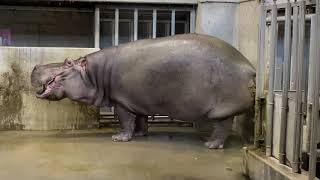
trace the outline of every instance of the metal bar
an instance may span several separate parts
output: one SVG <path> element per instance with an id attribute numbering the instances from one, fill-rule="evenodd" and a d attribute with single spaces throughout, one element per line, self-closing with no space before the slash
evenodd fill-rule
<path id="1" fill-rule="evenodd" d="M 107 6 L 101 5 L 101 8 L 103 8 L 103 10 L 111 10 L 115 9 L 126 10 L 134 10 L 136 7 L 139 10 L 151 10 L 155 9 L 155 6 L 140 5 L 136 4 L 135 4 L 131 6 L 125 5 L 113 5 L 111 4 Z M 165 11 L 172 11 L 170 10 L 175 9 L 177 11 L 189 11 L 193 9 L 193 7 L 191 6 L 183 6 L 185 7 L 177 6 L 156 6 L 157 11 L 158 10 Z"/>
<path id="2" fill-rule="evenodd" d="M 287 129 L 288 97 L 288 92 L 290 84 L 289 77 L 290 64 L 291 56 L 291 19 L 290 21 L 291 13 L 291 5 L 290 0 L 288 0 L 285 15 L 286 19 L 285 24 L 284 47 L 284 71 L 283 75 L 282 92 L 282 97 L 281 118 L 280 132 L 279 153 L 279 163 L 284 164 L 285 164 L 286 160 L 286 139 Z"/>
<path id="3" fill-rule="evenodd" d="M 259 28 L 259 32 L 258 43 L 259 41 L 258 50 L 258 62 L 257 69 L 256 86 L 257 84 L 256 91 L 256 97 L 255 110 L 256 108 L 255 115 L 255 137 L 254 144 L 255 142 L 255 147 L 258 147 L 259 143 L 258 142 L 260 137 L 262 133 L 262 115 L 261 110 L 262 106 L 261 103 L 260 98 L 264 96 L 264 86 L 265 66 L 265 39 L 266 21 L 265 23 L 266 17 L 266 11 L 264 1 L 262 1 L 260 5 L 260 13 Z"/>
<path id="4" fill-rule="evenodd" d="M 115 38 L 114 45 L 117 46 L 118 46 L 119 42 L 119 9 L 115 9 L 115 35 L 114 40 Z"/>
<path id="5" fill-rule="evenodd" d="M 278 2 L 277 5 L 278 9 L 285 8 L 286 6 L 286 2 L 285 2 L 281 1 L 283 2 Z M 315 0 L 309 0 L 311 1 L 306 1 L 306 3 L 304 4 L 309 5 L 315 5 Z M 269 10 L 272 8 L 271 3 L 268 3 L 267 7 L 266 5 L 268 11 Z"/>
<path id="6" fill-rule="evenodd" d="M 315 65 L 315 52 L 316 32 L 316 17 L 315 15 L 311 17 L 310 39 L 310 44 L 309 63 L 309 70 L 308 89 L 307 108 L 306 130 L 306 132 L 307 132 L 303 147 L 305 152 L 310 152 L 310 140 L 311 132 L 310 134 L 311 129 L 312 113 L 312 101 L 314 84 L 313 73 L 313 68 Z"/>
<path id="7" fill-rule="evenodd" d="M 190 33 L 195 33 L 196 20 L 195 9 L 192 9 L 190 12 Z"/>
<path id="8" fill-rule="evenodd" d="M 274 83 L 275 67 L 276 49 L 275 49 L 277 41 L 276 37 L 277 23 L 276 16 L 277 18 L 277 9 L 276 0 L 274 0 L 273 3 L 272 13 L 271 32 L 270 54 L 270 60 L 269 81 L 268 97 L 267 101 L 268 105 L 267 106 L 267 115 L 266 144 L 266 156 L 270 156 L 272 155 L 272 151 L 273 121 L 274 99 Z"/>
<path id="9" fill-rule="evenodd" d="M 81 8 L 73 8 L 55 7 L 45 7 L 27 6 L 10 6 L 0 5 L 0 10 L 5 10 L 22 11 L 41 11 L 58 12 L 76 12 L 91 13 L 95 11 L 93 9 Z"/>
<path id="10" fill-rule="evenodd" d="M 136 9 L 138 8 L 134 9 L 134 40 L 135 42 L 138 38 L 138 9 Z"/>
<path id="11" fill-rule="evenodd" d="M 282 22 L 286 21 L 286 16 L 278 16 L 277 19 L 278 22 Z M 308 21 L 310 21 L 312 16 L 315 14 L 306 14 L 305 16 L 305 20 Z M 266 20 L 267 23 L 270 23 L 271 22 L 271 18 L 269 16 Z M 289 16 L 291 17 L 291 20 L 293 20 L 293 16 Z"/>
<path id="12" fill-rule="evenodd" d="M 95 7 L 94 16 L 94 47 L 96 48 L 100 48 L 100 11 L 98 7 Z"/>
<path id="13" fill-rule="evenodd" d="M 316 171 L 317 149 L 317 132 L 319 117 L 319 87 L 320 89 L 319 83 L 320 61 L 319 63 L 320 53 L 320 47 L 319 49 L 320 43 L 320 0 L 316 0 L 316 34 L 317 32 L 316 37 L 317 38 L 315 44 L 315 54 L 313 72 L 314 83 L 312 105 L 313 103 L 312 113 L 311 134 L 310 148 L 309 167 L 309 180 L 314 180 L 315 178 Z"/>
<path id="14" fill-rule="evenodd" d="M 175 10 L 173 9 L 171 13 L 171 36 L 175 35 Z"/>
<path id="15" fill-rule="evenodd" d="M 296 173 L 301 171 L 300 170 L 301 148 L 301 143 L 302 121 L 302 91 L 303 81 L 304 57 L 304 51 L 305 23 L 305 4 L 302 0 L 299 9 L 299 26 L 298 47 L 298 53 L 296 71 L 296 83 L 295 104 L 295 130 L 293 134 L 295 136 L 293 137 L 294 141 L 293 154 L 292 171 Z"/>
<path id="16" fill-rule="evenodd" d="M 100 22 L 109 22 L 114 21 L 114 19 L 104 18 L 100 18 Z M 132 19 L 119 19 L 119 23 L 124 22 L 128 22 L 128 23 L 132 22 Z M 171 20 L 157 20 L 158 23 L 171 23 Z M 140 20 L 142 19 L 138 20 L 138 22 L 145 22 L 152 23 L 152 20 Z M 188 24 L 188 21 L 177 21 L 176 19 L 176 23 L 181 23 Z"/>
<path id="17" fill-rule="evenodd" d="M 156 38 L 157 32 L 157 10 L 155 9 L 153 9 L 153 17 L 152 26 L 153 24 L 152 28 L 153 36 L 151 37 Z"/>
<path id="18" fill-rule="evenodd" d="M 292 39 L 292 54 L 291 67 L 290 86 L 290 90 L 296 89 L 296 75 L 295 77 L 296 71 L 297 62 L 298 54 L 298 48 L 297 50 L 298 41 L 298 6 L 296 2 L 293 8 L 293 22 Z"/>

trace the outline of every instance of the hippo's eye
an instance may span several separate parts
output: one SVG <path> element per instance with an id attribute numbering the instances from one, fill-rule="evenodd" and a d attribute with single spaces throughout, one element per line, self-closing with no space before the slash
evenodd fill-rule
<path id="1" fill-rule="evenodd" d="M 72 67 L 73 63 L 70 59 L 65 59 L 65 60 L 64 64 L 70 67 L 71 65 Z"/>

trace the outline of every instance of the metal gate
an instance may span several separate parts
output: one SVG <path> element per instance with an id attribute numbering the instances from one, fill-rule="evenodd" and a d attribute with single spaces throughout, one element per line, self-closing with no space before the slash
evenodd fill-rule
<path id="1" fill-rule="evenodd" d="M 255 145 L 258 147 L 263 139 L 267 156 L 278 159 L 280 163 L 290 167 L 294 173 L 299 173 L 305 171 L 309 171 L 309 179 L 315 179 L 316 169 L 317 145 L 320 139 L 318 128 L 319 114 L 319 95 L 320 61 L 319 57 L 320 29 L 320 13 L 319 0 L 308 2 L 304 1 L 295 1 L 279 2 L 275 1 L 261 2 L 260 9 L 259 41 L 258 54 L 257 77 L 256 110 Z M 309 160 L 309 166 L 305 165 Z"/>

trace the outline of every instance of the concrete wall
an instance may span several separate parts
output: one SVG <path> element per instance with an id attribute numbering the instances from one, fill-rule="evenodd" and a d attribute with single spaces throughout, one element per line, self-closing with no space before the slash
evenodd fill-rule
<path id="1" fill-rule="evenodd" d="M 251 1 L 243 2 L 239 3 L 237 7 L 236 18 L 236 31 L 235 29 L 236 35 L 236 47 L 256 68 L 257 60 L 258 29 L 259 19 L 259 1 L 253 0 L 255 1 Z"/>
<path id="2" fill-rule="evenodd" d="M 223 0 L 219 1 L 213 1 L 207 0 L 205 1 L 199 1 L 198 6 L 197 13 L 196 32 L 198 33 L 212 35 L 217 37 L 231 44 L 240 51 L 243 55 L 247 57 L 251 63 L 255 66 L 257 61 L 258 26 L 259 20 L 258 8 L 259 2 L 254 0 L 250 1 L 241 2 L 236 0 L 232 1 Z"/>
<path id="3" fill-rule="evenodd" d="M 19 129 L 38 130 L 61 129 L 74 129 L 91 127 L 97 125 L 98 117 L 98 109 L 82 104 L 70 101 L 66 99 L 58 102 L 53 102 L 37 99 L 32 91 L 32 87 L 30 83 L 30 76 L 34 65 L 63 61 L 67 57 L 76 58 L 98 50 L 99 49 L 69 48 L 27 48 L 1 47 L 0 50 L 0 129 Z"/>
<path id="4" fill-rule="evenodd" d="M 212 2 L 205 1 L 203 2 L 199 2 L 198 5 L 196 23 L 196 33 L 212 35 L 224 40 L 229 43 L 233 45 L 235 45 L 235 32 L 234 34 L 235 26 L 235 16 L 237 5 L 236 3 L 232 3 Z"/>
<path id="5" fill-rule="evenodd" d="M 0 29 L 10 29 L 11 33 L 12 43 L 13 46 L 26 47 L 93 47 L 93 12 L 74 12 L 48 11 L 42 10 L 38 11 L 28 10 L 0 10 Z"/>

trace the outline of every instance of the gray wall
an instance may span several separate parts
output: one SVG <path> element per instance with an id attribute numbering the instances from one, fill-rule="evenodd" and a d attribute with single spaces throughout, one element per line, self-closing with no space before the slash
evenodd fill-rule
<path id="1" fill-rule="evenodd" d="M 254 0 L 241 2 L 236 0 L 234 1 L 223 0 L 219 1 L 212 1 L 209 0 L 205 1 L 199 1 L 198 6 L 197 12 L 196 33 L 206 34 L 215 36 L 231 44 L 240 51 L 243 55 L 247 57 L 251 63 L 255 66 L 257 59 L 257 52 L 258 30 L 258 21 L 259 17 L 258 12 L 258 8 L 259 2 Z"/>
<path id="2" fill-rule="evenodd" d="M 31 71 L 36 64 L 43 64 L 55 62 L 62 62 L 66 57 L 76 58 L 98 50 L 99 49 L 79 48 L 27 48 L 1 47 L 0 50 L 0 129 L 16 129 L 39 130 L 62 129 L 70 129 L 89 128 L 97 125 L 99 114 L 98 109 L 84 104 L 73 102 L 67 99 L 57 102 L 47 101 L 36 98 L 30 82 Z"/>
<path id="3" fill-rule="evenodd" d="M 199 2 L 198 5 L 196 23 L 196 33 L 212 35 L 222 39 L 231 44 L 234 45 L 235 16 L 237 4 L 235 3 L 226 3 L 214 2 L 210 2 L 204 1 L 206 2 Z"/>
<path id="4" fill-rule="evenodd" d="M 43 10 L 39 11 L 27 10 L 0 10 L 0 29 L 10 29 L 11 31 L 12 45 L 22 47 L 93 47 L 93 12 L 75 12 L 47 11 Z"/>

